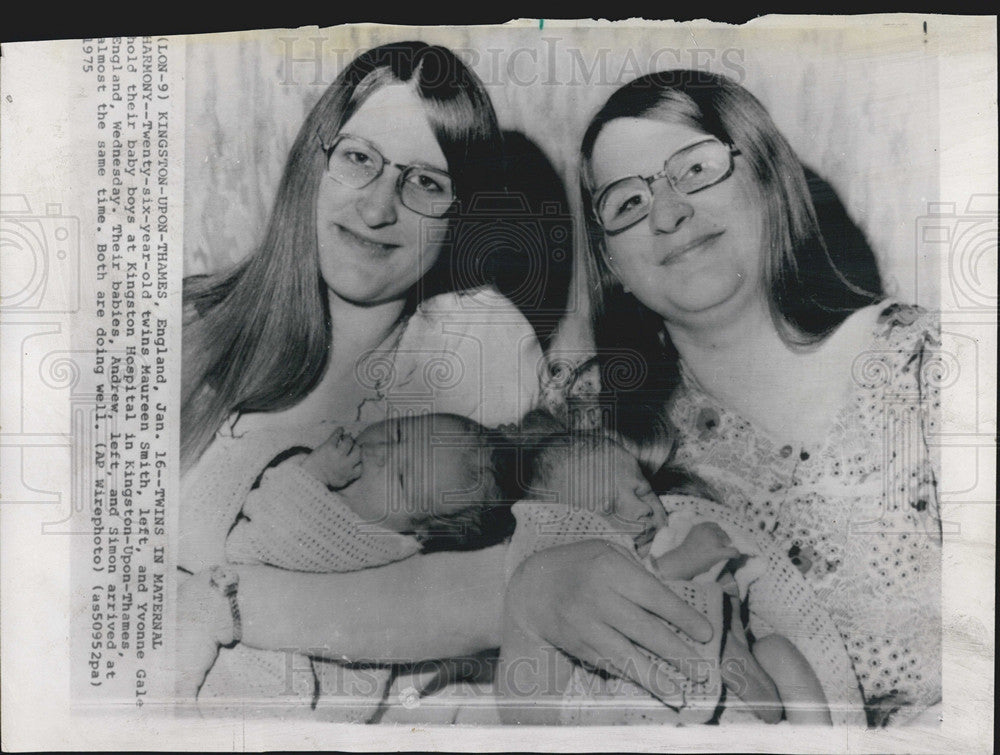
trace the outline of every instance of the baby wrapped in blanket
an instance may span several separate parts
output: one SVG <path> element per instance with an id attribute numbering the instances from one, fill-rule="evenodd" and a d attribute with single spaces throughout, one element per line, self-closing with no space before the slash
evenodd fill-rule
<path id="1" fill-rule="evenodd" d="M 513 506 L 517 525 L 508 556 L 508 574 L 525 558 L 539 550 L 585 539 L 605 539 L 629 551 L 677 593 L 705 615 L 713 626 L 713 640 L 698 649 L 698 658 L 666 659 L 671 689 L 657 689 L 659 699 L 632 682 L 581 665 L 550 647 L 540 647 L 537 638 L 505 633 L 498 684 L 503 721 L 520 723 L 641 724 L 688 724 L 756 717 L 766 721 L 823 724 L 863 723 L 858 690 L 845 648 L 831 621 L 797 571 L 744 526 L 733 513 L 707 499 L 685 494 L 655 496 L 635 459 L 617 442 L 600 433 L 555 434 L 538 443 L 526 466 L 534 499 Z M 744 608 L 748 608 L 750 635 L 744 630 Z"/>
<path id="2" fill-rule="evenodd" d="M 503 445 L 493 442 L 497 436 L 465 417 L 444 413 L 389 419 L 366 427 L 355 440 L 341 428 L 315 449 L 292 447 L 275 456 L 257 480 L 225 545 L 229 562 L 266 564 L 292 570 L 320 573 L 346 572 L 385 565 L 422 552 L 481 548 L 503 541 L 513 530 L 509 496 L 505 496 L 500 481 L 509 477 L 503 468 Z M 329 649 L 316 648 L 269 651 L 239 645 L 222 649 L 198 695 L 199 706 L 240 714 L 252 709 L 270 714 L 297 715 L 364 723 L 377 715 L 392 674 L 390 667 L 329 660 Z M 315 711 L 322 696 L 324 710 Z"/>

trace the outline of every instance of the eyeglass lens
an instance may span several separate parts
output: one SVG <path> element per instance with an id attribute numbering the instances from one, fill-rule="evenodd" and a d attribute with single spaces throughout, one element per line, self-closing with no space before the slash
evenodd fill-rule
<path id="1" fill-rule="evenodd" d="M 692 194 L 727 178 L 733 167 L 731 149 L 721 142 L 713 139 L 697 143 L 681 150 L 669 157 L 665 163 L 662 175 L 666 177 L 675 191 L 681 194 Z M 602 224 L 607 231 L 621 230 L 645 218 L 650 211 L 653 199 L 653 193 L 649 180 L 639 176 L 632 176 L 620 180 L 610 185 L 599 198 L 598 213 Z"/>
<path id="2" fill-rule="evenodd" d="M 445 214 L 454 199 L 453 182 L 447 173 L 431 168 L 416 165 L 405 167 L 397 187 L 403 205 L 422 215 L 438 217 Z M 328 172 L 333 179 L 344 185 L 357 189 L 365 187 L 381 175 L 386 165 L 386 160 L 373 146 L 353 137 L 342 137 L 335 142 L 328 156 Z"/>

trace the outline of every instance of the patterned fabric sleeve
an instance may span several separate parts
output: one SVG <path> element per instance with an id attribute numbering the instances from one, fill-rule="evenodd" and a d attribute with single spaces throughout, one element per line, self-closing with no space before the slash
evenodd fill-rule
<path id="1" fill-rule="evenodd" d="M 894 304 L 883 310 L 878 323 L 881 331 L 863 377 L 872 394 L 881 394 L 880 428 L 873 422 L 871 428 L 885 439 L 881 510 L 869 522 L 855 521 L 860 535 L 847 544 L 854 558 L 865 559 L 867 578 L 864 582 L 863 612 L 858 618 L 852 649 L 855 665 L 866 693 L 870 724 L 878 726 L 891 720 L 895 725 L 941 699 L 941 524 L 936 470 L 939 466 L 931 444 L 939 424 L 941 383 L 948 369 L 942 354 L 939 326 L 929 313 L 912 306 Z M 883 636 L 882 649 L 869 638 Z"/>
<path id="2" fill-rule="evenodd" d="M 930 543 L 939 546 L 941 541 L 941 526 L 937 482 L 935 470 L 939 465 L 931 450 L 930 441 L 937 432 L 940 418 L 940 386 L 949 369 L 941 351 L 940 327 L 930 314 L 918 308 L 896 304 L 884 310 L 879 319 L 885 344 L 884 357 L 888 364 L 889 383 L 883 394 L 886 436 L 894 441 L 887 464 L 892 483 L 887 489 L 887 511 L 901 517 L 907 529 L 925 533 Z"/>
<path id="3" fill-rule="evenodd" d="M 569 427 L 580 430 L 596 429 L 601 426 L 601 415 L 599 402 L 600 386 L 600 366 L 595 356 L 585 352 L 550 353 L 546 368 L 541 375 L 541 406 Z"/>
<path id="4" fill-rule="evenodd" d="M 941 693 L 941 528 L 933 438 L 939 421 L 941 380 L 946 364 L 941 354 L 938 326 L 929 312 L 894 302 L 881 310 L 870 346 L 851 364 L 854 385 L 850 404 L 842 410 L 822 452 L 795 464 L 787 497 L 775 498 L 773 534 L 792 563 L 800 570 L 828 608 L 843 637 L 864 697 L 869 726 L 901 723 L 938 701 Z M 771 492 L 751 494 L 751 510 L 765 511 Z"/>

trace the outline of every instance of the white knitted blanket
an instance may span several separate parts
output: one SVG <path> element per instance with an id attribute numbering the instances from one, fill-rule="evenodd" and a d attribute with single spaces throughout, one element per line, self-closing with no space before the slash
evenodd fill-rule
<path id="1" fill-rule="evenodd" d="M 322 573 L 350 572 L 383 565 L 406 558 L 418 552 L 420 547 L 415 539 L 364 522 L 346 503 L 342 495 L 332 491 L 302 468 L 299 459 L 293 458 L 264 473 L 259 488 L 250 492 L 242 511 L 242 517 L 234 527 L 226 543 L 226 559 L 233 563 L 262 563 L 291 570 Z"/>
<path id="2" fill-rule="evenodd" d="M 344 499 L 303 470 L 295 457 L 263 474 L 258 488 L 249 491 L 239 519 L 226 542 L 226 558 L 233 563 L 261 563 L 292 570 L 325 573 L 346 572 L 379 566 L 406 558 L 420 551 L 415 539 L 365 524 L 346 504 Z M 245 715 L 251 711 L 271 715 L 300 716 L 338 721 L 364 722 L 377 712 L 390 678 L 389 668 L 359 668 L 315 657 L 321 649 L 266 651 L 239 645 L 231 649 L 222 649 L 199 694 L 199 707 L 211 707 L 215 714 Z"/>
<path id="3" fill-rule="evenodd" d="M 845 645 L 831 618 L 801 574 L 777 550 L 764 533 L 753 533 L 733 512 L 714 502 L 686 496 L 662 495 L 661 499 L 671 519 L 666 529 L 678 528 L 676 532 L 660 532 L 654 541 L 652 553 L 658 555 L 679 543 L 691 526 L 700 521 L 713 521 L 725 530 L 737 548 L 751 557 L 736 573 L 741 595 L 749 600 L 750 628 L 758 637 L 777 632 L 792 641 L 816 671 L 830 707 L 834 725 L 866 725 L 859 687 Z M 682 683 L 686 703 L 679 709 L 669 708 L 629 681 L 596 679 L 582 668 L 576 672 L 564 699 L 561 720 L 566 723 L 632 724 L 690 724 L 709 719 L 721 692 L 719 675 L 714 674 L 700 686 Z M 508 575 L 527 556 L 542 549 L 587 539 L 607 539 L 634 553 L 632 535 L 616 529 L 606 517 L 552 503 L 520 502 L 513 507 L 518 524 L 507 558 Z M 708 617 L 716 631 L 713 640 L 721 636 L 721 591 L 716 584 L 669 582 L 674 590 Z M 701 578 L 714 580 L 718 570 Z"/>

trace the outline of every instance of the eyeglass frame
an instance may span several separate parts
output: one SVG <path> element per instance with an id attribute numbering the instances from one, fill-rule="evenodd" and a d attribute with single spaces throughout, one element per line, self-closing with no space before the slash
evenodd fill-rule
<path id="1" fill-rule="evenodd" d="M 431 166 L 417 163 L 405 164 L 398 163 L 388 159 L 376 146 L 368 140 L 351 134 L 342 132 L 337 134 L 328 147 L 321 133 L 317 128 L 316 135 L 326 159 L 325 172 L 340 185 L 359 190 L 371 185 L 382 176 L 387 165 L 400 170 L 399 176 L 395 183 L 395 193 L 401 204 L 411 211 L 424 217 L 440 218 L 446 215 L 458 199 L 454 188 L 454 180 L 450 173 Z M 347 138 L 354 139 L 364 144 L 381 158 L 382 164 L 378 172 L 366 183 L 356 187 L 348 185 L 334 177 L 329 170 L 330 160 L 337 144 Z M 425 213 L 411 207 L 404 201 L 402 189 L 405 177 L 411 169 L 424 169 L 447 177 L 452 186 L 452 195 L 448 207 L 438 215 Z"/>
<path id="2" fill-rule="evenodd" d="M 664 161 L 661 170 L 647 177 L 638 174 L 625 176 L 607 182 L 594 193 L 595 200 L 592 205 L 593 216 L 597 223 L 607 234 L 612 235 L 625 231 L 648 217 L 649 212 L 628 225 L 613 231 L 608 231 L 601 220 L 599 207 L 608 191 L 615 185 L 621 182 L 637 178 L 645 182 L 650 192 L 651 197 L 655 197 L 652 187 L 654 183 L 662 178 L 666 178 L 671 189 L 680 196 L 690 196 L 719 184 L 731 176 L 735 168 L 734 157 L 739 156 L 743 153 L 731 144 L 727 144 L 716 137 L 710 137 L 693 143 L 674 151 Z M 682 152 L 709 142 L 716 142 L 723 146 L 728 148 L 729 166 L 726 172 L 713 182 L 689 192 L 680 191 L 667 171 L 667 163 Z"/>

